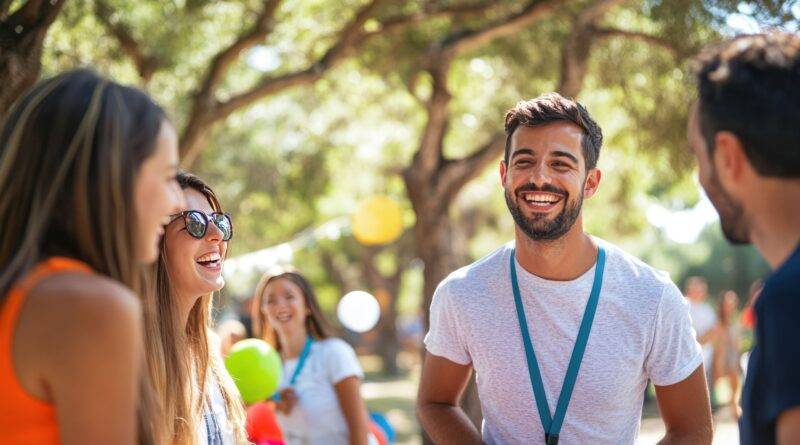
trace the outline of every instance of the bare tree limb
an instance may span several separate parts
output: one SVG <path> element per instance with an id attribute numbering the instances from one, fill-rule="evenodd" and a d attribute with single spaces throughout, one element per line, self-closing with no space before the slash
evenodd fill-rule
<path id="1" fill-rule="evenodd" d="M 624 30 L 615 28 L 603 27 L 601 28 L 595 28 L 594 32 L 597 37 L 602 38 L 609 38 L 620 37 L 632 40 L 640 41 L 655 46 L 660 47 L 670 52 L 674 57 L 682 57 L 681 51 L 671 42 L 660 37 L 641 32 Z"/>
<path id="2" fill-rule="evenodd" d="M 567 97 L 577 97 L 583 86 L 583 82 L 586 76 L 591 50 L 595 37 L 595 26 L 610 9 L 622 3 L 625 0 L 598 0 L 579 13 L 574 22 L 572 30 L 562 49 L 560 78 L 557 89 L 561 94 Z"/>
<path id="3" fill-rule="evenodd" d="M 363 38 L 363 25 L 373 14 L 382 0 L 372 0 L 369 4 L 362 8 L 356 15 L 342 30 L 336 43 L 321 57 L 308 68 L 291 73 L 274 77 L 269 77 L 263 80 L 250 90 L 239 94 L 231 98 L 227 101 L 219 104 L 219 113 L 224 117 L 235 111 L 277 91 L 292 86 L 312 83 L 317 80 L 327 71 L 349 55 L 358 45 Z"/>
<path id="4" fill-rule="evenodd" d="M 566 0 L 536 0 L 530 2 L 521 12 L 494 22 L 482 28 L 457 33 L 450 36 L 442 42 L 443 50 L 441 54 L 450 59 L 460 54 L 482 46 L 496 39 L 508 36 L 519 31 L 554 10 L 558 6 L 565 4 Z"/>
<path id="5" fill-rule="evenodd" d="M 20 25 L 24 27 L 22 34 L 33 29 L 48 28 L 54 21 L 64 4 L 64 0 L 57 0 L 51 1 L 47 0 L 30 0 L 20 7 L 3 22 L 7 24 L 14 26 Z"/>
<path id="6" fill-rule="evenodd" d="M 328 276 L 337 286 L 342 294 L 346 293 L 354 288 L 347 274 L 337 263 L 331 252 L 325 249 L 320 249 L 319 253 L 321 262 L 323 267 L 326 271 Z"/>
<path id="7" fill-rule="evenodd" d="M 376 35 L 383 34 L 407 27 L 409 25 L 418 24 L 433 18 L 452 16 L 477 16 L 486 12 L 496 6 L 495 2 L 488 1 L 482 3 L 462 5 L 463 4 L 452 5 L 421 11 L 411 14 L 393 17 L 382 20 L 378 29 L 365 33 L 364 36 L 368 38 Z"/>
<path id="8" fill-rule="evenodd" d="M 420 143 L 420 147 L 416 153 L 411 167 L 405 171 L 406 182 L 415 182 L 420 187 L 433 186 L 439 188 L 439 184 L 429 183 L 443 161 L 443 143 L 449 120 L 448 107 L 451 97 L 447 87 L 447 79 L 452 59 L 459 54 L 489 43 L 493 40 L 504 37 L 519 31 L 553 10 L 558 5 L 565 2 L 561 0 L 533 0 L 522 11 L 493 22 L 482 28 L 453 33 L 430 47 L 424 64 L 432 79 L 433 86 L 431 96 L 426 107 L 428 118 Z M 442 189 L 449 189 L 449 185 L 441 184 Z"/>
<path id="9" fill-rule="evenodd" d="M 206 97 L 214 94 L 216 88 L 220 83 L 231 64 L 236 61 L 240 53 L 264 41 L 272 30 L 275 13 L 282 0 L 264 0 L 264 5 L 253 26 L 249 31 L 243 34 L 227 47 L 218 53 L 212 60 L 199 92 L 198 96 Z"/>
<path id="10" fill-rule="evenodd" d="M 437 186 L 437 194 L 444 202 L 451 202 L 462 188 L 470 181 L 485 171 L 486 167 L 503 153 L 506 139 L 505 134 L 496 134 L 484 145 L 468 156 L 457 160 L 448 160 L 442 167 Z"/>
<path id="11" fill-rule="evenodd" d="M 419 148 L 414 157 L 412 170 L 407 170 L 408 178 L 416 181 L 421 179 L 423 185 L 427 178 L 432 176 L 438 168 L 442 160 L 442 152 L 444 140 L 449 119 L 448 106 L 451 99 L 451 95 L 447 86 L 447 81 L 450 64 L 447 60 L 441 59 L 439 65 L 432 67 L 428 69 L 432 83 L 432 93 L 426 104 L 427 121 L 423 130 Z"/>
<path id="12" fill-rule="evenodd" d="M 8 15 L 10 11 L 11 4 L 14 0 L 0 0 L 0 22 L 5 21 L 8 17 Z"/>
<path id="13" fill-rule="evenodd" d="M 343 60 L 363 42 L 363 25 L 373 14 L 383 0 L 371 0 L 368 4 L 360 9 L 355 16 L 340 32 L 337 42 L 321 57 L 308 68 L 276 76 L 267 76 L 249 90 L 240 93 L 223 102 L 218 101 L 215 96 L 215 82 L 209 76 L 196 96 L 190 118 L 182 133 L 180 141 L 181 161 L 184 167 L 191 165 L 197 157 L 204 146 L 205 137 L 210 125 L 227 117 L 234 112 L 272 94 L 290 87 L 310 84 L 322 77 L 325 72 Z M 228 65 L 221 63 L 223 69 L 219 72 L 223 75 Z M 218 71 L 213 68 L 208 72 L 212 73 Z"/>
<path id="14" fill-rule="evenodd" d="M 40 16 L 42 12 L 42 7 L 45 0 L 29 0 L 14 13 L 13 16 L 17 16 L 19 13 L 19 17 L 24 20 L 25 23 L 32 24 L 36 22 Z"/>
<path id="15" fill-rule="evenodd" d="M 8 110 L 15 100 L 25 92 L 38 79 L 41 69 L 41 57 L 44 41 L 48 30 L 63 7 L 65 0 L 54 0 L 48 1 L 32 0 L 23 4 L 9 16 L 4 16 L 4 20 L 0 21 L 0 77 L 6 81 L 0 90 L 0 115 Z M 12 5 L 3 4 L 5 15 Z"/>
<path id="16" fill-rule="evenodd" d="M 116 39 L 122 50 L 132 61 L 143 83 L 147 84 L 158 69 L 160 64 L 159 60 L 155 56 L 146 54 L 143 50 L 141 44 L 134 38 L 130 29 L 122 23 L 113 20 L 113 9 L 103 0 L 95 0 L 95 15 L 108 32 Z"/>

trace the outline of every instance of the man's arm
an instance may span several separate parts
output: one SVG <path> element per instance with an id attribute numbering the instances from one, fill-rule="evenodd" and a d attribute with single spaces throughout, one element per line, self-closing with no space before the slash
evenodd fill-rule
<path id="1" fill-rule="evenodd" d="M 471 365 L 462 365 L 432 354 L 426 353 L 422 370 L 417 402 L 417 415 L 423 427 L 435 444 L 481 444 L 481 434 L 459 406 L 459 401 L 471 375 L 472 369 Z"/>
<path id="2" fill-rule="evenodd" d="M 800 407 L 796 407 L 782 412 L 778 418 L 776 426 L 776 437 L 778 445 L 787 445 L 800 443 Z"/>
<path id="3" fill-rule="evenodd" d="M 657 399 L 662 418 L 666 427 L 666 436 L 658 443 L 661 445 L 678 444 L 706 445 L 712 443 L 713 429 L 709 398 L 706 383 L 704 368 L 702 364 L 683 381 L 667 386 L 655 386 Z"/>

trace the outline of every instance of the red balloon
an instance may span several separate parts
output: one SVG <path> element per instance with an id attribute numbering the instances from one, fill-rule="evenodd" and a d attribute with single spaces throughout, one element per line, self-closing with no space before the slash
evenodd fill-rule
<path id="1" fill-rule="evenodd" d="M 377 440 L 379 445 L 388 445 L 388 440 L 385 433 L 381 427 L 375 422 L 371 420 L 369 423 L 369 431 L 374 435 Z"/>
<path id="2" fill-rule="evenodd" d="M 272 407 L 266 402 L 260 402 L 250 406 L 247 410 L 247 418 L 246 427 L 248 438 L 251 442 L 283 441 L 282 433 L 278 424 Z"/>

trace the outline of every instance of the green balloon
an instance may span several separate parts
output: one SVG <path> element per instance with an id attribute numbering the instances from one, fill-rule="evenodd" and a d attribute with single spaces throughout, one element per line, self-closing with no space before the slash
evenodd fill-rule
<path id="1" fill-rule="evenodd" d="M 237 386 L 245 402 L 249 404 L 265 400 L 273 395 L 279 384 L 282 374 L 282 365 L 280 357 L 277 351 L 265 341 L 258 339 L 246 339 L 236 343 L 231 349 L 225 363 L 227 369 Z"/>

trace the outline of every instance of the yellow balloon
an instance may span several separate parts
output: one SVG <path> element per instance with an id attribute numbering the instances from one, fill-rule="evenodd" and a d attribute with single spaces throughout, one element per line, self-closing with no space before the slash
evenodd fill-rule
<path id="1" fill-rule="evenodd" d="M 352 228 L 355 238 L 361 243 L 367 245 L 378 245 L 391 243 L 402 234 L 402 211 L 397 202 L 385 196 L 376 196 L 363 201 L 352 216 Z"/>

